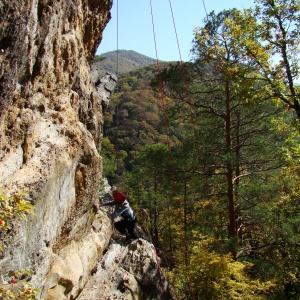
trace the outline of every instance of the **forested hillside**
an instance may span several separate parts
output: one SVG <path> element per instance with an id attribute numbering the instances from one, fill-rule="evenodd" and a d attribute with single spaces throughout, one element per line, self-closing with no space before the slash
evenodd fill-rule
<path id="1" fill-rule="evenodd" d="M 300 204 L 299 187 L 300 177 L 299 88 L 296 82 L 299 71 L 299 63 L 294 59 L 299 47 L 299 41 L 294 39 L 299 29 L 300 1 L 266 1 L 257 1 L 260 6 L 254 11 L 227 10 L 217 14 L 211 13 L 203 26 L 196 29 L 193 50 L 195 61 L 188 63 L 162 64 L 160 74 L 155 66 L 142 68 L 123 75 L 120 79 L 111 105 L 106 114 L 102 154 L 104 161 L 104 171 L 111 184 L 115 184 L 126 193 L 141 219 L 145 209 L 147 214 L 143 224 L 148 226 L 154 244 L 161 249 L 164 256 L 164 269 L 179 299 L 300 299 Z M 282 59 L 275 63 L 272 56 L 280 54 Z"/>
<path id="2" fill-rule="evenodd" d="M 99 71 L 99 73 L 103 75 L 107 72 L 114 74 L 122 75 L 123 74 L 142 67 L 151 65 L 156 63 L 155 59 L 149 57 L 131 50 L 119 50 L 117 51 L 113 51 L 101 54 L 102 55 L 96 55 L 93 61 L 93 65 L 96 66 Z"/>
<path id="3" fill-rule="evenodd" d="M 156 65 L 153 65 L 130 72 L 120 78 L 117 86 L 114 92 L 113 98 L 105 116 L 104 129 L 104 142 L 103 151 L 105 151 L 108 142 L 114 144 L 112 145 L 121 157 L 121 161 L 118 159 L 118 168 L 120 169 L 117 173 L 123 173 L 124 169 L 128 170 L 132 169 L 131 161 L 135 155 L 144 149 L 146 145 L 160 143 L 164 144 L 166 140 L 164 127 L 162 122 L 163 116 L 160 99 L 155 94 L 150 85 L 151 80 L 153 79 L 157 71 Z M 115 168 L 111 174 L 107 174 L 111 168 L 107 168 L 105 172 L 108 177 L 113 181 L 115 176 Z M 117 154 L 109 149 L 108 149 L 108 155 Z M 114 163 L 110 156 L 109 164 Z"/>

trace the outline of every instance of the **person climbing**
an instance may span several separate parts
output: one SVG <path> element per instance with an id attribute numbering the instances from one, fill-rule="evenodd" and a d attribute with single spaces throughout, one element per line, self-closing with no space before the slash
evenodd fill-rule
<path id="1" fill-rule="evenodd" d="M 114 226 L 121 234 L 125 234 L 126 236 L 125 241 L 128 241 L 138 239 L 138 237 L 135 232 L 135 227 L 137 220 L 135 215 L 127 200 L 125 194 L 117 191 L 113 193 L 113 201 L 110 201 L 99 206 L 111 206 L 115 205 L 115 207 L 114 212 L 110 215 L 113 220 L 117 218 L 118 216 L 122 217 L 122 220 L 115 222 Z"/>

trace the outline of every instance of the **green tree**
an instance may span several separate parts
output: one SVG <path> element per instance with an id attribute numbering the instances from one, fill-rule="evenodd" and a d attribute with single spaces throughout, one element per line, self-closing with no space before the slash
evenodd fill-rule
<path id="1" fill-rule="evenodd" d="M 245 10 L 243 15 L 232 25 L 232 29 L 235 35 L 236 47 L 241 48 L 244 52 L 245 59 L 250 59 L 260 69 L 260 80 L 266 84 L 266 90 L 273 99 L 277 99 L 283 101 L 289 108 L 294 110 L 298 119 L 300 118 L 299 89 L 297 82 L 299 78 L 299 51 L 300 44 L 299 33 L 300 19 L 299 15 L 300 11 L 300 4 L 299 0 L 254 0 L 257 5 L 254 9 Z"/>
<path id="2" fill-rule="evenodd" d="M 101 150 L 100 155 L 102 156 L 103 166 L 103 178 L 107 178 L 110 183 L 113 185 L 116 174 L 115 175 L 117 168 L 117 164 L 116 160 L 117 152 L 113 145 L 108 138 L 103 138 L 101 146 Z"/>
<path id="3" fill-rule="evenodd" d="M 131 189 L 135 189 L 141 206 L 149 210 L 150 224 L 150 230 L 151 236 L 155 244 L 159 246 L 160 240 L 160 234 L 162 219 L 168 203 L 166 203 L 166 194 L 168 194 L 168 185 L 170 185 L 170 174 L 168 156 L 168 150 L 166 145 L 158 144 L 151 145 L 147 145 L 144 150 L 139 153 L 132 163 L 133 168 L 131 182 Z"/>
<path id="4" fill-rule="evenodd" d="M 162 124 L 162 113 L 160 107 L 160 100 L 154 94 L 149 84 L 151 79 L 155 73 L 155 67 L 149 67 L 133 71 L 120 78 L 111 103 L 107 111 L 104 122 L 104 135 L 109 138 L 111 142 L 118 151 L 124 150 L 127 154 L 124 163 L 126 169 L 131 170 L 130 161 L 135 157 L 135 153 L 142 150 L 148 143 L 163 143 L 165 140 L 164 130 Z"/>
<path id="5" fill-rule="evenodd" d="M 265 102 L 264 86 L 257 84 L 258 69 L 253 66 L 253 61 L 246 59 L 241 49 L 237 47 L 231 27 L 232 22 L 242 14 L 235 9 L 230 11 L 224 11 L 216 15 L 212 12 L 208 17 L 205 27 L 196 29 L 193 52 L 196 58 L 195 63 L 186 65 L 186 74 L 185 81 L 182 76 L 181 66 L 174 66 L 169 70 L 162 73 L 165 95 L 174 101 L 168 105 L 168 110 L 173 122 L 174 118 L 179 122 L 190 122 L 190 128 L 192 132 L 194 126 L 194 156 L 194 171 L 201 183 L 204 199 L 213 199 L 214 206 L 219 208 L 219 212 L 214 211 L 215 215 L 227 211 L 228 228 L 222 216 L 217 222 L 221 236 L 225 240 L 224 229 L 228 229 L 228 236 L 233 239 L 237 238 L 240 233 L 239 229 L 241 225 L 237 220 L 248 208 L 253 206 L 258 199 L 257 185 L 261 184 L 265 178 L 263 174 L 271 174 L 271 170 L 280 166 L 278 152 L 276 131 L 272 131 L 272 116 L 280 111 L 280 107 Z M 254 198 L 246 197 L 251 187 Z M 196 199 L 201 199 L 197 193 Z"/>

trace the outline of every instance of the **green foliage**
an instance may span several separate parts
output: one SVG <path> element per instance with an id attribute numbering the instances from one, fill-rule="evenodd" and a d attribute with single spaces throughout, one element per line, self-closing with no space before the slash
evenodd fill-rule
<path id="1" fill-rule="evenodd" d="M 0 187 L 0 230 L 6 233 L 11 229 L 11 223 L 17 219 L 15 218 L 20 218 L 27 221 L 26 215 L 34 215 L 34 207 L 27 199 L 27 194 L 23 192 L 14 193 L 12 196 L 7 196 Z M 1 299 L 22 299 L 31 300 L 36 299 L 35 296 L 39 291 L 37 289 L 33 289 L 28 283 L 20 282 L 15 285 L 12 280 L 12 284 L 8 286 L 0 286 L 0 295 Z M 31 275 L 27 270 L 20 270 L 13 273 L 16 275 L 12 278 L 15 280 L 14 278 L 22 277 L 22 275 Z M 2 251 L 2 245 L 1 248 Z"/>
<path id="2" fill-rule="evenodd" d="M 113 185 L 115 178 L 115 173 L 117 169 L 117 152 L 113 145 L 109 140 L 108 138 L 103 138 L 103 140 L 101 146 L 101 150 L 100 155 L 102 156 L 103 166 L 103 178 L 107 178 Z"/>
<path id="3" fill-rule="evenodd" d="M 26 215 L 30 214 L 34 214 L 33 209 L 34 208 L 32 204 L 27 200 L 26 201 L 27 194 L 23 192 L 15 193 L 11 196 L 7 196 L 0 187 L 0 221 L 2 229 L 6 231 L 10 229 L 10 223 L 17 217 L 21 218 L 25 220 L 26 220 Z"/>
<path id="4" fill-rule="evenodd" d="M 147 144 L 158 143 L 164 143 L 166 138 L 163 126 L 163 116 L 161 110 L 161 102 L 154 94 L 150 87 L 150 82 L 157 70 L 153 67 L 147 67 L 133 72 L 131 72 L 119 80 L 118 86 L 114 94 L 112 104 L 108 108 L 104 124 L 104 135 L 108 138 L 118 151 L 126 151 L 126 157 L 123 161 L 127 170 L 131 169 L 130 162 L 135 156 L 135 153 L 142 150 Z"/>
<path id="5" fill-rule="evenodd" d="M 202 175 L 208 174 L 209 186 L 205 189 L 210 192 L 212 200 L 210 208 L 219 215 L 227 216 L 229 224 L 228 231 L 230 238 L 236 238 L 239 225 L 235 219 L 249 213 L 249 208 L 255 207 L 262 189 L 258 191 L 257 187 L 266 186 L 265 182 L 266 176 L 276 176 L 276 168 L 280 167 L 281 162 L 278 147 L 285 140 L 272 126 L 273 114 L 280 114 L 280 107 L 274 105 L 266 100 L 264 85 L 258 84 L 256 80 L 259 76 L 258 70 L 250 59 L 246 59 L 240 47 L 236 47 L 237 34 L 232 29 L 235 20 L 240 18 L 241 13 L 234 9 L 217 14 L 211 13 L 205 25 L 195 31 L 194 52 L 196 59 L 194 65 L 187 65 L 186 71 L 189 79 L 188 88 L 191 96 L 189 103 L 185 99 L 186 91 L 179 87 L 173 87 L 173 73 L 178 74 L 178 70 L 173 68 L 168 72 L 163 72 L 163 79 L 165 92 L 172 100 L 171 105 L 178 109 L 172 109 L 172 117 L 182 119 L 184 114 L 190 113 L 189 106 L 193 108 L 193 118 L 185 118 L 185 124 L 189 122 L 197 128 L 194 134 L 199 158 L 198 173 Z M 225 236 L 224 216 L 218 220 L 214 219 L 214 226 L 220 236 Z M 252 192 L 252 197 L 248 196 Z M 242 35 L 238 38 L 243 39 Z"/>
<path id="6" fill-rule="evenodd" d="M 236 18 L 234 24 L 230 24 L 230 28 L 237 38 L 234 41 L 236 45 L 243 53 L 246 60 L 251 60 L 259 71 L 259 79 L 267 84 L 265 92 L 272 96 L 274 100 L 280 100 L 297 113 L 298 120 L 300 116 L 299 94 L 300 92 L 296 81 L 299 76 L 299 71 L 300 67 L 299 62 L 298 55 L 300 48 L 299 32 L 300 18 L 299 20 L 300 9 L 299 0 L 290 0 L 286 1 L 282 0 L 256 0 L 257 6 L 251 10 L 246 10 Z"/>
<path id="7" fill-rule="evenodd" d="M 161 144 L 155 144 L 153 145 L 147 145 L 143 151 L 139 152 L 135 159 L 131 162 L 134 167 L 129 177 L 126 178 L 126 184 L 131 192 L 131 197 L 139 199 L 139 206 L 149 211 L 150 222 L 149 227 L 152 237 L 158 245 L 160 233 L 163 229 L 159 226 L 163 223 L 164 216 L 161 212 L 165 211 L 167 206 L 169 205 L 169 201 L 167 201 L 168 187 L 171 183 L 170 179 L 171 179 L 169 164 L 168 150 L 166 146 Z"/>
<path id="8" fill-rule="evenodd" d="M 106 59 L 105 58 L 104 56 L 100 56 L 96 55 L 94 58 L 93 62 L 95 63 L 97 62 L 101 62 Z"/>
<path id="9" fill-rule="evenodd" d="M 15 299 L 34 300 L 36 299 L 36 295 L 39 293 L 39 289 L 33 289 L 29 284 L 25 283 L 21 283 L 17 284 L 12 284 L 9 286 L 0 286 L 0 295 L 1 299 L 11 300 Z"/>
<path id="10" fill-rule="evenodd" d="M 122 183 L 135 206 L 145 208 L 149 214 L 149 230 L 155 244 L 161 248 L 166 257 L 166 270 L 179 298 L 214 299 L 296 299 L 300 293 L 299 208 L 300 151 L 299 128 L 294 116 L 283 110 L 284 103 L 297 112 L 298 90 L 294 83 L 298 69 L 298 63 L 292 59 L 297 56 L 298 38 L 293 43 L 292 34 L 297 29 L 299 1 L 259 1 L 257 10 L 229 10 L 217 14 L 211 13 L 204 26 L 195 29 L 194 51 L 194 62 L 184 64 L 185 77 L 182 76 L 182 64 L 167 64 L 159 79 L 153 66 L 125 74 L 120 80 L 106 125 L 105 131 L 110 142 L 126 153 Z M 292 24 L 285 39 L 276 35 L 280 18 L 284 21 L 283 25 Z M 287 60 L 274 65 L 270 60 L 282 50 L 286 41 Z M 162 83 L 165 108 L 161 107 L 160 78 Z M 166 132 L 171 143 L 167 144 Z M 148 87 L 151 80 L 153 91 Z M 285 4 L 288 10 L 281 11 Z"/>
<path id="11" fill-rule="evenodd" d="M 217 242 L 205 236 L 198 236 L 192 245 L 189 255 L 189 265 L 185 265 L 182 261 L 178 263 L 176 268 L 171 271 L 166 271 L 170 281 L 175 288 L 180 299 L 188 299 L 192 296 L 193 299 L 213 299 L 227 299 L 231 300 L 236 299 L 262 299 L 279 299 L 282 294 L 278 288 L 275 280 L 268 277 L 264 279 L 261 277 L 257 278 L 257 274 L 253 271 L 256 266 L 254 263 L 246 262 L 238 262 L 233 260 L 230 255 L 222 255 L 212 249 Z M 182 257 L 182 253 L 178 252 L 177 257 Z M 263 271 L 268 274 L 268 269 Z"/>

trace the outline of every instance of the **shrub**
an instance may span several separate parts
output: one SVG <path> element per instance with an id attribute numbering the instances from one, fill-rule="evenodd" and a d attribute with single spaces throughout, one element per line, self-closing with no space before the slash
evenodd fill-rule
<path id="1" fill-rule="evenodd" d="M 23 192 L 14 193 L 12 196 L 7 196 L 0 187 L 0 230 L 4 234 L 10 231 L 12 227 L 13 221 L 19 218 L 27 220 L 27 215 L 34 215 L 33 211 L 34 207 L 27 199 L 27 194 Z M 36 299 L 35 296 L 38 292 L 38 290 L 31 287 L 30 283 L 23 281 L 17 279 L 22 277 L 24 275 L 31 275 L 27 270 L 21 270 L 14 272 L 15 276 L 10 279 L 10 284 L 0 286 L 0 299 L 5 299 L 9 300 L 14 299 L 20 299 L 31 300 Z M 0 243 L 0 251 L 2 250 L 2 246 Z"/>

